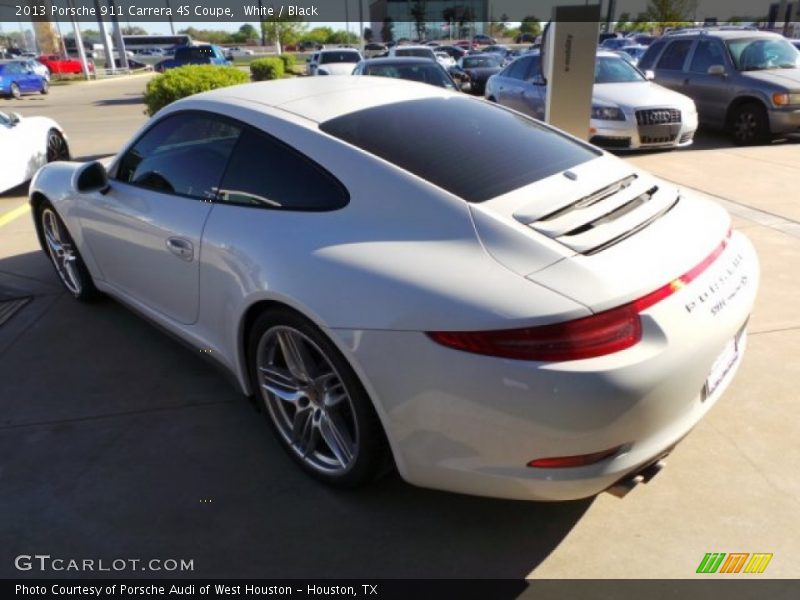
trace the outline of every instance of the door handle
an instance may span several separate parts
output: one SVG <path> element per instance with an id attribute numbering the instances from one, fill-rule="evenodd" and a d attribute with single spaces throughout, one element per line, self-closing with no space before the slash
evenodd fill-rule
<path id="1" fill-rule="evenodd" d="M 166 240 L 166 245 L 169 251 L 180 258 L 187 261 L 193 261 L 193 244 L 189 241 L 185 239 L 177 237 L 171 237 Z"/>

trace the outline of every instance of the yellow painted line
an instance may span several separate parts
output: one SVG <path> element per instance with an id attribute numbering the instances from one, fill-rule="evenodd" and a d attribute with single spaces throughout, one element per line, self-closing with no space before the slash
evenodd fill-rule
<path id="1" fill-rule="evenodd" d="M 0 227 L 4 226 L 10 223 L 25 214 L 29 214 L 29 205 L 26 203 L 10 211 L 1 215 L 0 216 Z"/>

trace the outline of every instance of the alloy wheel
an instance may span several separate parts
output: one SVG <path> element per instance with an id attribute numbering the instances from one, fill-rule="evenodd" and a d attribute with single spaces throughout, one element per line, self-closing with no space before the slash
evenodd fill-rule
<path id="1" fill-rule="evenodd" d="M 13 98 L 18 99 L 21 97 L 21 93 L 20 89 L 16 83 L 12 83 L 10 87 L 10 93 Z"/>
<path id="2" fill-rule="evenodd" d="M 356 461 L 359 444 L 359 432 L 353 400 L 332 362 L 315 342 L 299 330 L 285 325 L 277 325 L 267 330 L 259 341 L 256 353 L 257 380 L 269 415 L 281 436 L 300 460 L 315 471 L 327 475 L 340 475 L 348 471 Z"/>
<path id="3" fill-rule="evenodd" d="M 52 131 L 48 134 L 47 147 L 47 155 L 46 153 L 47 162 L 50 162 L 69 159 L 69 152 L 65 139 L 56 131 Z"/>
<path id="4" fill-rule="evenodd" d="M 759 125 L 756 115 L 751 111 L 742 111 L 737 116 L 734 126 L 734 134 L 737 140 L 743 143 L 748 143 L 755 139 L 757 130 Z"/>
<path id="5" fill-rule="evenodd" d="M 81 276 L 78 269 L 77 260 L 73 245 L 63 228 L 58 217 L 52 209 L 46 207 L 41 214 L 41 222 L 48 253 L 62 281 L 69 291 L 76 296 L 80 295 L 83 288 Z"/>

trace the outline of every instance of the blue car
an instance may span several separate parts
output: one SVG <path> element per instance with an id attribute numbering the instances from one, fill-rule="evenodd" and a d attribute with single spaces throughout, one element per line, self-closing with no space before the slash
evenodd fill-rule
<path id="1" fill-rule="evenodd" d="M 29 93 L 36 93 L 47 94 L 49 90 L 49 85 L 45 78 L 29 69 L 20 61 L 12 61 L 8 62 L 0 63 L 0 94 L 10 98 L 19 98 L 22 94 Z"/>

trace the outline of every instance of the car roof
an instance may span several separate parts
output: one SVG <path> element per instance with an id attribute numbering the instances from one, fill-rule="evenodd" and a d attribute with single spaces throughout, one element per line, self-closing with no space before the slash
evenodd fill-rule
<path id="1" fill-rule="evenodd" d="M 366 59 L 360 62 L 364 64 L 415 64 L 428 65 L 439 64 L 430 60 L 429 58 L 413 56 L 395 56 L 393 57 L 378 57 Z"/>
<path id="2" fill-rule="evenodd" d="M 697 37 L 704 36 L 713 37 L 725 40 L 732 39 L 757 38 L 768 38 L 785 39 L 779 33 L 753 30 L 722 30 L 704 29 L 702 30 L 693 30 L 686 32 L 677 32 L 666 35 L 663 39 L 671 39 L 691 38 L 693 39 Z"/>
<path id="3" fill-rule="evenodd" d="M 337 48 L 331 48 L 317 51 L 321 54 L 326 53 L 339 53 L 348 51 L 358 53 L 358 49 L 350 47 L 339 47 Z"/>
<path id="4" fill-rule="evenodd" d="M 403 101 L 448 96 L 456 93 L 431 85 L 392 78 L 342 75 L 323 77 L 302 77 L 246 84 L 222 88 L 198 94 L 172 104 L 176 108 L 185 102 L 205 99 L 237 105 L 251 105 L 256 104 L 287 112 L 317 123 L 362 110 Z"/>
<path id="5" fill-rule="evenodd" d="M 408 45 L 396 46 L 395 48 L 399 50 L 418 49 L 431 50 L 432 52 L 432 47 L 423 45 L 415 44 L 417 45 Z"/>

